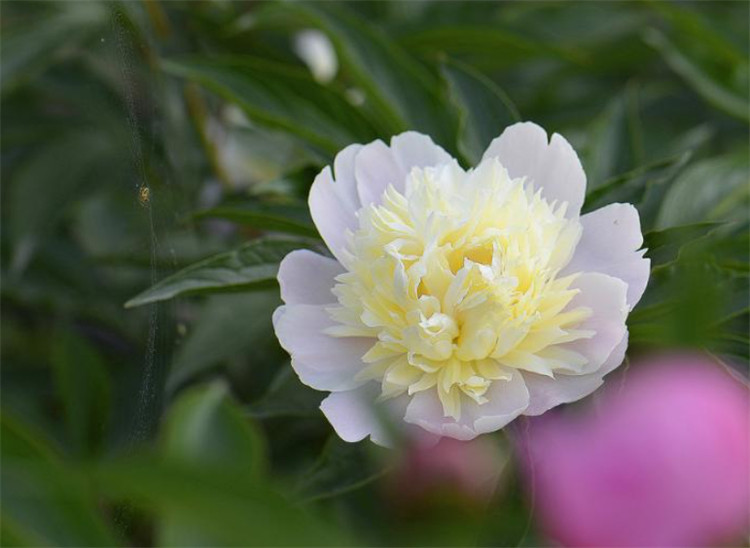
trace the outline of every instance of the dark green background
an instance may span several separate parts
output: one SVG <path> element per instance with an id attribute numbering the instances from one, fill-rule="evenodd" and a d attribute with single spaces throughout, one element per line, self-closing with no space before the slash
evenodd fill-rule
<path id="1" fill-rule="evenodd" d="M 150 2 L 1 2 L 2 15 L 2 173 L 2 544 L 7 545 L 208 545 L 425 544 L 536 545 L 543 543 L 513 464 L 507 467 L 499 493 L 486 510 L 446 497 L 415 509 L 397 505 L 378 479 L 386 473 L 389 460 L 368 442 L 351 445 L 338 441 L 316 407 L 323 396 L 299 384 L 273 334 L 269 316 L 280 301 L 274 279 L 277 261 L 291 248 L 321 246 L 304 204 L 314 174 L 344 146 L 413 129 L 425 132 L 469 167 L 505 126 L 521 118 L 565 135 L 579 153 L 589 178 L 585 211 L 618 200 L 638 206 L 653 268 L 649 290 L 629 319 L 631 357 L 658 348 L 700 348 L 746 372 L 748 355 L 748 2 L 363 2 L 352 3 Z M 323 30 L 337 47 L 340 69 L 334 81 L 319 85 L 291 49 L 295 32 L 312 27 Z M 366 100 L 358 106 L 349 101 L 353 89 Z M 497 435 L 502 450 L 512 451 L 506 437 Z"/>

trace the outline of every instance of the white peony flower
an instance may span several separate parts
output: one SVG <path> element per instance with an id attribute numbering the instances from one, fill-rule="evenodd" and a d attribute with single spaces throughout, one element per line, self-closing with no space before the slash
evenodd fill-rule
<path id="1" fill-rule="evenodd" d="M 275 331 L 302 382 L 316 389 L 331 392 L 320 407 L 341 438 L 353 442 L 368 436 L 377 443 L 389 443 L 379 419 L 383 414 L 438 435 L 465 440 L 500 429 L 521 414 L 538 415 L 555 406 L 581 399 L 602 384 L 604 376 L 622 363 L 627 344 L 626 317 L 645 291 L 651 265 L 644 256 L 638 211 L 630 204 L 613 204 L 580 216 L 587 181 L 579 159 L 569 143 L 557 133 L 549 141 L 545 130 L 531 122 L 512 125 L 491 143 L 478 166 L 467 171 L 424 134 L 409 132 L 393 137 L 389 146 L 380 141 L 346 147 L 316 178 L 310 192 L 309 203 L 313 220 L 335 259 L 304 250 L 292 251 L 281 264 L 278 276 L 284 303 L 273 316 Z"/>

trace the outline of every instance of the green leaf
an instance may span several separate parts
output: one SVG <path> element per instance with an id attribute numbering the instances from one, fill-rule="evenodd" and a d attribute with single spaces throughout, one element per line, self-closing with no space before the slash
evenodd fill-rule
<path id="1" fill-rule="evenodd" d="M 272 200 L 296 200 L 296 203 L 307 203 L 310 187 L 315 177 L 320 172 L 319 168 L 308 163 L 286 172 L 278 177 L 273 177 L 253 185 L 248 189 L 252 197 L 261 200 L 265 199 Z"/>
<path id="2" fill-rule="evenodd" d="M 367 440 L 356 443 L 345 442 L 334 434 L 325 447 L 318 461 L 304 477 L 298 488 L 303 499 L 307 502 L 333 497 L 346 493 L 364 486 L 383 476 L 388 470 L 388 466 L 381 455 L 374 455 L 376 448 Z"/>
<path id="3" fill-rule="evenodd" d="M 57 51 L 65 46 L 69 48 L 85 40 L 95 28 L 106 21 L 106 9 L 103 4 L 91 3 L 84 5 L 76 3 L 66 3 L 55 6 L 53 12 L 36 17 L 34 23 L 27 27 L 4 28 L 0 44 L 4 61 L 0 66 L 0 78 L 3 93 L 15 87 L 31 76 L 34 76 L 55 62 Z"/>
<path id="4" fill-rule="evenodd" d="M 108 426 L 111 401 L 111 388 L 105 364 L 97 351 L 83 338 L 69 331 L 64 331 L 57 334 L 53 340 L 52 363 L 55 369 L 58 391 L 62 399 L 68 434 L 76 453 L 80 455 L 92 455 L 101 447 Z"/>
<path id="5" fill-rule="evenodd" d="M 667 65 L 691 87 L 694 91 L 711 105 L 727 114 L 746 122 L 750 122 L 750 104 L 746 98 L 726 88 L 713 79 L 697 64 L 676 47 L 665 35 L 655 29 L 649 29 L 644 36 L 645 41 L 659 52 Z"/>
<path id="6" fill-rule="evenodd" d="M 587 140 L 582 155 L 582 159 L 587 177 L 587 191 L 592 192 L 617 174 L 629 171 L 633 166 L 642 164 L 643 150 L 643 140 L 637 108 L 636 88 L 631 86 L 611 100 L 590 125 L 586 132 Z"/>
<path id="7" fill-rule="evenodd" d="M 258 479 L 235 474 L 230 470 L 169 460 L 165 461 L 151 458 L 131 458 L 114 462 L 100 463 L 92 473 L 93 479 L 103 492 L 116 499 L 126 498 L 140 506 L 152 509 L 160 516 L 167 515 L 181 524 L 188 524 L 188 530 L 174 533 L 184 541 L 189 534 L 201 533 L 197 540 L 216 546 L 318 546 L 339 545 L 344 543 L 341 532 L 300 508 L 291 504 L 283 495 Z"/>
<path id="8" fill-rule="evenodd" d="M 261 419 L 281 417 L 299 417 L 322 416 L 319 407 L 325 393 L 317 391 L 301 383 L 291 366 L 287 364 L 281 369 L 264 396 L 259 400 L 249 405 L 246 410 L 250 416 Z"/>
<path id="9" fill-rule="evenodd" d="M 561 47 L 553 43 L 530 39 L 522 34 L 512 32 L 495 25 L 462 25 L 458 23 L 453 25 L 432 25 L 425 29 L 402 37 L 401 44 L 409 51 L 418 51 L 426 55 L 433 55 L 437 52 L 470 60 L 472 65 L 482 66 L 489 70 L 495 70 L 547 56 L 549 58 L 575 62 L 582 62 L 585 58 L 581 52 Z"/>
<path id="10" fill-rule="evenodd" d="M 656 244 L 655 255 L 663 255 L 661 263 L 654 268 L 642 301 L 644 308 L 636 308 L 628 319 L 632 343 L 663 348 L 688 347 L 742 355 L 736 341 L 747 334 L 747 277 L 721 267 L 721 257 L 726 251 L 721 244 L 726 239 L 735 237 L 727 234 L 732 225 L 705 224 L 701 226 L 679 227 L 647 235 L 647 241 Z M 677 244 L 684 239 L 684 245 Z"/>
<path id="11" fill-rule="evenodd" d="M 32 425 L 23 423 L 5 410 L 0 416 L 0 427 L 2 431 L 2 456 L 16 458 L 20 460 L 40 460 L 48 462 L 57 462 L 61 460 L 61 454 L 57 447 L 39 430 Z"/>
<path id="12" fill-rule="evenodd" d="M 314 237 L 319 237 L 317 230 L 314 225 L 310 216 L 309 209 L 306 205 L 298 204 L 271 204 L 256 202 L 251 202 L 238 205 L 225 205 L 202 211 L 195 214 L 195 218 L 215 218 L 227 220 L 247 226 L 264 230 Z"/>
<path id="13" fill-rule="evenodd" d="M 66 209 L 66 205 L 76 198 L 87 181 L 87 177 L 98 163 L 108 156 L 110 144 L 100 133 L 93 131 L 71 131 L 61 138 L 44 144 L 11 175 L 8 193 L 8 210 L 7 229 L 13 243 L 13 256 L 10 268 L 16 273 L 22 272 L 27 266 L 39 243 L 61 218 Z"/>
<path id="14" fill-rule="evenodd" d="M 192 388 L 181 395 L 168 412 L 163 433 L 162 448 L 168 459 L 231 471 L 241 482 L 246 478 L 259 478 L 265 467 L 265 445 L 258 432 L 228 396 L 228 389 L 221 381 L 210 384 Z M 202 538 L 206 544 L 211 545 L 212 536 L 178 512 L 167 512 L 160 521 L 158 534 L 161 545 L 193 545 Z"/>
<path id="15" fill-rule="evenodd" d="M 700 43 L 701 48 L 706 48 L 707 55 L 728 65 L 747 65 L 747 60 L 743 52 L 727 38 L 731 33 L 716 28 L 710 24 L 710 17 L 702 16 L 694 6 L 684 6 L 651 0 L 646 3 L 648 7 L 663 16 L 674 26 L 678 36 L 683 39 L 695 43 Z M 723 12 L 724 17 L 732 17 L 731 11 Z"/>
<path id="16" fill-rule="evenodd" d="M 658 229 L 705 221 L 714 221 L 745 220 L 750 199 L 750 187 L 747 182 L 750 171 L 747 151 L 741 150 L 736 152 L 697 162 L 685 169 L 669 188 L 661 201 L 656 224 Z"/>
<path id="17" fill-rule="evenodd" d="M 740 277 L 746 277 L 750 276 L 750 231 L 747 223 L 736 223 L 732 225 L 732 231 L 727 226 L 727 230 L 722 231 L 721 238 L 717 238 L 712 244 L 710 249 L 716 258 L 717 263 L 720 267 L 728 272 Z"/>
<path id="18" fill-rule="evenodd" d="M 283 130 L 297 137 L 326 156 L 332 155 L 353 142 L 367 142 L 375 137 L 372 127 L 365 117 L 339 93 L 315 82 L 305 70 L 290 66 L 248 56 L 224 56 L 216 58 L 169 59 L 161 63 L 167 73 L 200 83 L 240 107 L 253 120 L 268 127 Z"/>
<path id="19" fill-rule="evenodd" d="M 2 467 L 0 473 L 2 484 L 0 491 L 0 520 L 3 524 L 3 533 L 10 529 L 11 535 L 26 545 L 41 546 L 111 546 L 119 544 L 102 518 L 95 498 L 86 479 L 64 464 L 58 455 L 38 433 L 3 413 L 0 417 L 2 444 Z M 8 539 L 3 537 L 4 545 L 8 545 Z"/>
<path id="20" fill-rule="evenodd" d="M 449 87 L 451 98 L 459 113 L 459 125 L 458 146 L 461 153 L 474 165 L 478 162 L 491 141 L 501 133 L 504 128 L 520 120 L 520 114 L 506 93 L 490 79 L 467 65 L 454 61 L 446 61 L 441 66 L 442 74 Z"/>
<path id="21" fill-rule="evenodd" d="M 677 260 L 683 246 L 691 244 L 708 235 L 724 223 L 714 222 L 704 222 L 689 225 L 667 228 L 669 229 L 651 231 L 644 234 L 644 247 L 648 249 L 647 255 L 651 260 L 651 268 L 663 267 Z"/>
<path id="22" fill-rule="evenodd" d="M 452 145 L 456 122 L 446 111 L 438 78 L 412 57 L 393 40 L 376 27 L 353 15 L 351 11 L 341 4 L 307 2 L 286 4 L 278 8 L 285 15 L 290 12 L 327 33 L 336 48 L 342 64 L 350 75 L 365 92 L 365 105 L 371 106 L 382 133 L 387 136 L 409 129 L 416 130 L 427 134 L 444 146 Z"/>
<path id="23" fill-rule="evenodd" d="M 686 152 L 681 154 L 658 160 L 613 177 L 587 193 L 583 211 L 588 212 L 613 202 L 632 203 L 641 203 L 648 194 L 650 188 L 663 187 L 667 185 L 692 157 L 692 152 Z"/>
<path id="24" fill-rule="evenodd" d="M 250 242 L 233 251 L 219 254 L 187 267 L 159 282 L 147 290 L 128 301 L 124 307 L 129 308 L 166 300 L 187 294 L 210 293 L 232 291 L 246 291 L 262 289 L 275 286 L 279 263 L 287 254 L 296 249 L 316 247 L 313 242 L 301 239 L 275 239 L 265 238 Z"/>
<path id="25" fill-rule="evenodd" d="M 226 467 L 234 470 L 239 474 L 256 476 L 262 472 L 265 466 L 265 447 L 259 433 L 243 415 L 242 411 L 230 399 L 227 386 L 219 380 L 211 384 L 194 387 L 182 393 L 169 409 L 165 421 L 162 443 L 164 454 L 172 458 L 182 459 L 199 464 Z"/>
<path id="26" fill-rule="evenodd" d="M 281 304 L 277 291 L 262 291 L 248 294 L 218 295 L 211 296 L 200 311 L 195 323 L 187 329 L 187 337 L 180 344 L 167 381 L 167 390 L 171 393 L 187 382 L 228 362 L 237 362 L 240 375 L 249 377 L 249 384 L 256 390 L 263 386 L 263 381 L 271 376 L 285 357 L 276 340 L 271 323 L 272 312 Z"/>

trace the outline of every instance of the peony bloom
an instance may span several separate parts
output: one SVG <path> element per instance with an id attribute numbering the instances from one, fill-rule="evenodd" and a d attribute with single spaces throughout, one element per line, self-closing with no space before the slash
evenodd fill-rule
<path id="1" fill-rule="evenodd" d="M 675 356 L 652 359 L 631 368 L 621 388 L 606 391 L 595 407 L 579 415 L 551 414 L 534 421 L 528 431 L 520 434 L 527 462 L 527 482 L 534 488 L 535 514 L 547 534 L 567 546 L 714 546 L 738 541 L 750 528 L 750 391 L 720 367 L 700 356 Z"/>
<path id="2" fill-rule="evenodd" d="M 316 177 L 308 198 L 312 217 L 334 258 L 300 250 L 286 256 L 277 275 L 285 304 L 274 313 L 274 328 L 303 384 L 331 393 L 320 407 L 342 439 L 355 442 L 369 435 L 375 443 L 388 443 L 378 417 L 418 426 L 433 434 L 465 440 L 500 429 L 520 414 L 537 415 L 559 404 L 580 399 L 602 385 L 602 377 L 621 364 L 627 344 L 626 316 L 644 292 L 651 266 L 644 255 L 638 213 L 631 205 L 614 204 L 580 216 L 587 181 L 579 159 L 567 141 L 555 133 L 550 142 L 544 129 L 530 122 L 512 125 L 491 143 L 478 166 L 466 171 L 428 137 L 411 131 L 394 137 L 389 146 L 380 141 L 347 147 Z"/>

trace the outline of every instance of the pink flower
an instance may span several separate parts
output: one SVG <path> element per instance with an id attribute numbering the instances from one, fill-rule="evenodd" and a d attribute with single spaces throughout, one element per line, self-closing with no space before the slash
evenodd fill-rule
<path id="1" fill-rule="evenodd" d="M 494 493 L 503 470 L 508 460 L 507 452 L 503 451 L 496 440 L 484 437 L 469 441 L 462 441 L 447 437 L 438 438 L 428 435 L 418 435 L 409 441 L 387 482 L 390 493 L 395 498 L 408 504 L 428 503 L 432 497 L 439 497 L 444 494 L 456 503 L 472 506 L 488 503 Z"/>
<path id="2" fill-rule="evenodd" d="M 735 540 L 748 530 L 750 511 L 750 401 L 748 388 L 714 363 L 698 356 L 681 355 L 654 359 L 630 369 L 621 389 L 613 388 L 581 415 L 563 414 L 549 415 L 532 423 L 528 435 L 522 434 L 521 452 L 526 456 L 527 481 L 534 491 L 535 513 L 549 536 L 568 546 L 702 546 Z"/>

